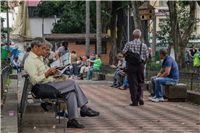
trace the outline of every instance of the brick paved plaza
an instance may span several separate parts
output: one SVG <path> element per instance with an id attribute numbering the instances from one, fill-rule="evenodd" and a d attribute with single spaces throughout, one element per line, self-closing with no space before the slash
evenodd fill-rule
<path id="1" fill-rule="evenodd" d="M 130 101 L 130 97 L 129 90 L 122 91 L 122 90 L 112 88 L 107 85 L 91 85 L 91 82 L 89 81 L 84 86 L 83 81 L 80 86 L 88 98 L 89 102 L 88 106 L 93 109 L 100 111 L 100 116 L 91 118 L 87 117 L 83 118 L 79 117 L 78 121 L 87 127 L 84 129 L 70 129 L 66 128 L 66 132 L 75 132 L 106 133 L 144 133 L 153 132 L 151 133 L 159 132 L 157 133 L 166 132 L 172 133 L 174 132 L 187 133 L 191 132 L 196 133 L 200 132 L 200 106 L 194 105 L 188 102 L 181 103 L 177 102 L 171 102 L 155 103 L 148 101 L 149 94 L 146 90 L 144 94 L 144 99 L 145 105 L 143 106 L 133 107 L 129 106 Z M 44 112 L 39 105 L 29 105 L 27 109 L 24 122 L 23 133 L 37 133 L 42 132 L 44 133 L 63 132 L 63 119 L 60 124 L 58 124 L 58 120 L 55 119 L 55 114 L 52 112 Z M 22 88 L 23 81 L 20 81 L 18 85 L 19 99 Z M 56 127 L 55 129 L 51 128 L 55 125 Z M 32 128 L 36 127 L 36 129 Z"/>

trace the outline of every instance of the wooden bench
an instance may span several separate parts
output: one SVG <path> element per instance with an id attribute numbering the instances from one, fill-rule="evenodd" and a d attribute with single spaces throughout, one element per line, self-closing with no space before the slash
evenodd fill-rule
<path id="1" fill-rule="evenodd" d="M 31 93 L 32 85 L 29 79 L 29 74 L 24 71 L 22 71 L 22 77 L 26 79 L 25 80 L 22 94 L 20 106 L 19 113 L 20 111 L 20 123 L 21 131 L 22 131 L 24 119 L 25 114 L 26 110 L 26 107 L 29 105 L 48 102 L 53 102 L 57 103 L 54 105 L 56 105 L 54 109 L 55 113 L 55 117 L 56 117 L 58 110 L 57 108 L 58 106 L 60 111 L 60 105 L 61 103 L 65 103 L 66 105 L 66 101 L 64 101 L 64 100 L 60 98 L 54 99 L 36 99 L 32 97 Z M 64 117 L 64 133 L 65 131 L 65 115 Z M 29 101 L 31 98 L 33 102 L 29 102 Z M 59 124 L 60 122 L 60 113 L 59 115 Z"/>
<path id="2" fill-rule="evenodd" d="M 162 88 L 163 93 L 163 97 L 167 99 L 172 102 L 175 101 L 185 101 L 187 97 L 187 87 L 186 85 L 181 83 L 177 83 L 176 85 L 164 86 Z M 151 82 L 149 82 L 148 90 L 151 95 L 154 95 L 154 93 L 152 89 Z"/>

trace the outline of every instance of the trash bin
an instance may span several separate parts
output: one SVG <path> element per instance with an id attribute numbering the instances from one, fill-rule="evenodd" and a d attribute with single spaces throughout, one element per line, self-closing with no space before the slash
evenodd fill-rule
<path id="1" fill-rule="evenodd" d="M 2 46 L 1 49 L 1 59 L 6 59 L 7 55 L 7 46 Z"/>
<path id="2" fill-rule="evenodd" d="M 159 54 L 159 50 L 157 50 L 156 53 L 156 61 L 160 61 Z"/>

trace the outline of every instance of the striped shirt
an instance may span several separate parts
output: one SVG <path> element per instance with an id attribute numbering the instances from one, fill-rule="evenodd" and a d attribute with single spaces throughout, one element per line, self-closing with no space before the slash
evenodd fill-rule
<path id="1" fill-rule="evenodd" d="M 131 52 L 140 54 L 140 47 L 141 43 L 140 39 L 136 39 L 127 43 L 126 44 L 122 52 L 125 53 L 128 51 Z M 141 51 L 141 55 L 140 55 L 142 60 L 145 61 L 146 57 L 148 58 L 148 49 L 146 45 L 147 44 L 142 43 Z"/>

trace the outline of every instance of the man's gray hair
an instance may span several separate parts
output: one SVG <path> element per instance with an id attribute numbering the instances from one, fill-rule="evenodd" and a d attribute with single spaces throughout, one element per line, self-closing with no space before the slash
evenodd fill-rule
<path id="1" fill-rule="evenodd" d="M 120 57 L 123 57 L 123 54 L 121 53 L 116 54 Z"/>
<path id="2" fill-rule="evenodd" d="M 41 42 L 37 40 L 33 40 L 31 43 L 31 48 L 33 48 L 35 44 L 36 45 L 39 47 L 43 45 L 42 44 Z"/>
<path id="3" fill-rule="evenodd" d="M 52 48 L 52 44 L 49 42 L 45 40 L 46 47 L 50 47 L 50 50 Z"/>
<path id="4" fill-rule="evenodd" d="M 141 37 L 141 31 L 139 29 L 135 29 L 133 32 L 133 35 L 136 37 Z"/>

